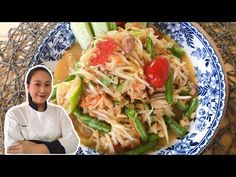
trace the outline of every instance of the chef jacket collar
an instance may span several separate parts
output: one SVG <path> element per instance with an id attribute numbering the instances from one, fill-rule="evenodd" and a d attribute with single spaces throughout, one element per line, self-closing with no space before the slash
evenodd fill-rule
<path id="1" fill-rule="evenodd" d="M 38 111 L 38 106 L 34 103 L 30 94 L 28 94 L 28 99 L 30 107 L 31 107 L 37 111 Z M 45 107 L 44 112 L 47 108 L 47 102 L 43 103 L 45 104 Z"/>

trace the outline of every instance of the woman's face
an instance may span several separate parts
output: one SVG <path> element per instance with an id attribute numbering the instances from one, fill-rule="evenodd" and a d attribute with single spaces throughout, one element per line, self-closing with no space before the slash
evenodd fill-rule
<path id="1" fill-rule="evenodd" d="M 52 86 L 50 75 L 44 71 L 36 71 L 31 78 L 30 82 L 27 88 L 28 88 L 28 91 L 30 94 L 34 103 L 37 104 L 44 104 L 47 99 L 50 95 L 51 94 Z"/>

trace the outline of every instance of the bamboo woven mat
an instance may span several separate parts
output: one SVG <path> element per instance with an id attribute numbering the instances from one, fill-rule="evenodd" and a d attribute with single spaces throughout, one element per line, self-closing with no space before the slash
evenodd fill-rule
<path id="1" fill-rule="evenodd" d="M 6 111 L 13 106 L 19 104 L 25 100 L 24 79 L 25 73 L 27 72 L 29 65 L 31 59 L 35 53 L 37 47 L 48 33 L 55 25 L 57 23 L 20 23 L 20 25 L 16 28 L 11 29 L 8 34 L 9 40 L 7 41 L 0 41 L 0 154 L 3 154 L 3 125 Z M 205 150 L 201 154 L 205 155 L 210 154 L 236 154 L 236 80 L 236 23 L 228 22 L 221 23 L 215 22 L 201 22 L 199 24 L 209 35 L 215 43 L 222 56 L 225 70 L 228 80 L 229 95 L 228 98 L 228 104 L 225 115 L 221 122 L 217 133 Z"/>

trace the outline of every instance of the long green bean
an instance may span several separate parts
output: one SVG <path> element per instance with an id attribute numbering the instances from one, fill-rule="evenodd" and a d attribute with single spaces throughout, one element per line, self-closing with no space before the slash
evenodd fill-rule
<path id="1" fill-rule="evenodd" d="M 56 99 L 57 89 L 57 87 L 54 87 L 53 90 L 52 97 L 51 95 L 50 100 L 52 100 Z"/>
<path id="2" fill-rule="evenodd" d="M 166 115 L 163 116 L 165 123 L 166 121 L 166 123 L 172 130 L 177 136 L 178 137 L 182 138 L 187 132 L 187 129 L 183 127 L 172 118 Z"/>
<path id="3" fill-rule="evenodd" d="M 151 150 L 156 146 L 158 142 L 158 138 L 159 138 L 157 134 L 154 134 L 152 133 L 148 135 L 148 141 L 146 143 L 139 146 L 135 148 L 125 152 L 124 155 L 138 155 L 143 154 Z"/>
<path id="4" fill-rule="evenodd" d="M 178 44 L 174 44 L 171 48 L 172 49 L 170 49 L 172 54 L 177 57 L 181 59 L 184 55 L 185 54 L 185 50 L 184 52 L 183 48 L 181 48 Z"/>
<path id="5" fill-rule="evenodd" d="M 108 30 L 118 30 L 117 26 L 115 22 L 109 22 L 109 25 L 110 29 Z"/>
<path id="6" fill-rule="evenodd" d="M 98 120 L 87 115 L 81 113 L 78 108 L 75 108 L 73 112 L 73 114 L 85 124 L 95 130 L 98 130 L 102 132 L 107 133 L 111 131 L 111 125 L 103 121 L 99 120 Z"/>
<path id="7" fill-rule="evenodd" d="M 124 86 L 126 81 L 124 81 L 119 84 L 117 84 L 116 88 L 116 92 L 117 90 L 118 92 L 122 90 Z"/>
<path id="8" fill-rule="evenodd" d="M 191 114 L 196 111 L 197 107 L 198 107 L 198 99 L 196 98 L 192 98 L 190 102 L 190 103 L 189 107 L 187 111 L 184 115 L 186 117 L 190 118 Z"/>
<path id="9" fill-rule="evenodd" d="M 152 40 L 150 37 L 147 37 L 146 40 L 146 49 L 148 53 L 149 55 L 150 53 L 150 56 L 153 60 L 155 53 L 154 52 L 154 48 Z"/>
<path id="10" fill-rule="evenodd" d="M 148 139 L 148 134 L 145 129 L 144 126 L 139 117 L 134 109 L 132 109 L 125 107 L 125 112 L 128 117 L 133 121 L 135 129 L 137 130 L 142 139 L 142 140 L 146 142 Z"/>
<path id="11" fill-rule="evenodd" d="M 183 111 L 187 111 L 189 107 L 189 106 L 186 102 L 185 104 L 181 102 L 183 101 L 178 100 L 176 104 L 177 107 Z"/>
<path id="12" fill-rule="evenodd" d="M 168 104 L 173 104 L 174 101 L 173 96 L 173 77 L 174 73 L 175 72 L 171 71 L 165 85 L 165 97 Z"/>

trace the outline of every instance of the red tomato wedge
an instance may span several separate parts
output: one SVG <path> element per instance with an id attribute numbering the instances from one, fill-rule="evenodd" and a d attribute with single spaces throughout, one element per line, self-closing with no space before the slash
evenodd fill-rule
<path id="1" fill-rule="evenodd" d="M 117 44 L 114 39 L 107 39 L 106 41 L 102 41 L 97 44 L 95 52 L 95 56 L 94 57 L 90 59 L 90 63 L 93 67 L 94 66 L 101 64 L 105 64 L 109 56 L 114 50 L 116 48 Z"/>
<path id="2" fill-rule="evenodd" d="M 124 24 L 126 22 L 115 22 L 117 26 L 118 24 L 118 26 Z"/>
<path id="3" fill-rule="evenodd" d="M 155 35 L 157 39 L 161 40 L 162 38 L 162 37 L 159 31 L 154 31 L 154 35 Z"/>
<path id="4" fill-rule="evenodd" d="M 169 68 L 170 68 L 168 60 L 164 57 L 158 57 L 158 58 L 154 60 L 145 66 L 144 71 L 147 78 L 147 80 L 152 86 L 156 88 L 160 88 L 164 86 L 166 81 L 168 78 L 169 72 Z"/>

